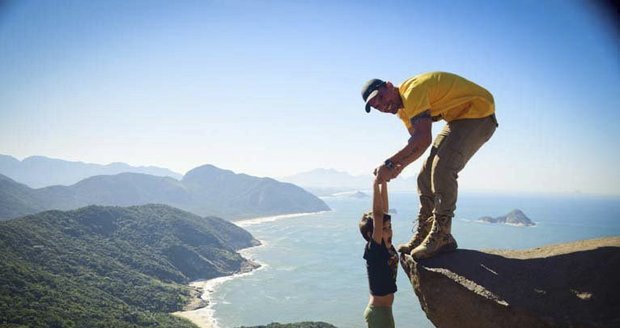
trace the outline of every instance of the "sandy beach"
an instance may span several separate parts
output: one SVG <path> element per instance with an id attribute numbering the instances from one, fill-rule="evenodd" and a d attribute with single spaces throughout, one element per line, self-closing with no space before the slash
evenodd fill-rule
<path id="1" fill-rule="evenodd" d="M 256 247 L 265 246 L 265 242 L 261 240 L 259 245 L 239 250 L 238 253 L 253 263 L 257 264 L 257 266 L 252 266 L 242 269 L 242 272 L 233 275 L 220 277 L 208 280 L 195 281 L 189 284 L 192 289 L 192 294 L 193 299 L 185 307 L 183 311 L 174 312 L 173 315 L 188 319 L 201 328 L 219 328 L 217 321 L 214 317 L 213 303 L 209 298 L 215 287 L 229 280 L 254 273 L 257 270 L 264 269 L 267 265 L 254 260 L 249 255 L 250 250 Z M 321 213 L 326 211 L 319 212 L 290 214 L 264 217 L 253 218 L 231 222 L 243 228 L 249 226 L 282 219 L 304 216 Z"/>
<path id="2" fill-rule="evenodd" d="M 173 315 L 187 319 L 199 327 L 204 328 L 214 328 L 216 327 L 213 321 L 214 320 L 211 315 L 206 315 L 205 313 L 197 311 L 188 311 L 178 312 L 172 313 Z"/>
<path id="3" fill-rule="evenodd" d="M 218 279 L 214 279 L 206 281 L 197 281 L 190 284 L 192 288 L 191 296 L 193 297 L 189 304 L 185 306 L 184 311 L 173 312 L 172 315 L 188 319 L 201 328 L 216 328 L 217 325 L 213 316 L 213 310 L 208 308 L 209 303 L 208 298 L 209 291 L 212 287 L 213 281 Z"/>
<path id="4" fill-rule="evenodd" d="M 210 297 L 215 287 L 229 280 L 242 276 L 251 274 L 255 271 L 265 267 L 266 266 L 257 262 L 258 266 L 252 266 L 242 269 L 242 272 L 233 275 L 220 277 L 208 280 L 196 281 L 189 284 L 192 289 L 192 294 L 193 299 L 185 306 L 184 311 L 180 311 L 172 313 L 173 315 L 188 319 L 201 328 L 218 328 L 217 320 L 214 317 L 214 311 Z M 249 249 L 262 246 L 260 245 L 244 249 L 238 252 L 243 256 L 248 258 L 247 254 L 243 254 L 249 250 Z"/>

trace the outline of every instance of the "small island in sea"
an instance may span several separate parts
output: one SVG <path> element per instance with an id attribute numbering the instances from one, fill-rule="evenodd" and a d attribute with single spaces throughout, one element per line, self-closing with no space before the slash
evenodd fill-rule
<path id="1" fill-rule="evenodd" d="M 493 218 L 494 217 L 486 216 L 482 217 L 477 220 L 478 222 L 491 223 L 501 223 L 510 225 L 521 226 L 535 226 L 536 224 L 525 215 L 522 211 L 518 209 L 514 209 L 506 215 Z"/>
<path id="2" fill-rule="evenodd" d="M 360 191 L 356 191 L 356 192 L 350 195 L 349 197 L 354 198 L 365 198 L 369 197 L 369 195 L 365 193 Z"/>
<path id="3" fill-rule="evenodd" d="M 367 198 L 370 196 L 369 195 L 361 191 L 357 190 L 358 191 L 352 191 L 340 192 L 331 194 L 331 196 L 338 197 L 359 198 L 357 199 Z"/>

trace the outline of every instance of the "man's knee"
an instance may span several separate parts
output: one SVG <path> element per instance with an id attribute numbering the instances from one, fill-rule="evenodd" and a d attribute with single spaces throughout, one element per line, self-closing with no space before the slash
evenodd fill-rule
<path id="1" fill-rule="evenodd" d="M 418 192 L 421 194 L 432 194 L 431 174 L 420 174 L 417 176 L 417 180 Z"/>
<path id="2" fill-rule="evenodd" d="M 458 185 L 457 180 L 458 176 L 458 172 L 461 168 L 460 163 L 456 163 L 438 158 L 434 164 L 433 177 L 433 189 L 435 197 L 434 201 L 435 203 L 435 210 L 436 214 L 452 216 L 454 210 L 458 192 Z"/>
<path id="3" fill-rule="evenodd" d="M 449 180 L 458 178 L 458 172 L 463 169 L 464 163 L 464 159 L 462 155 L 458 151 L 454 150 L 443 151 L 440 155 L 436 156 L 433 162 L 431 178 L 434 183 L 440 179 L 444 180 L 447 179 Z"/>

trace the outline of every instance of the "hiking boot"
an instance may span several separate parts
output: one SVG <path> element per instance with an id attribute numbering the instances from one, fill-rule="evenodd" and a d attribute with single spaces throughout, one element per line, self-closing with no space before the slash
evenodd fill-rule
<path id="1" fill-rule="evenodd" d="M 418 218 L 415 229 L 415 233 L 409 242 L 404 244 L 400 244 L 398 247 L 398 251 L 401 253 L 409 254 L 413 249 L 420 245 L 429 233 L 431 229 L 433 220 L 432 216 L 422 219 Z"/>
<path id="2" fill-rule="evenodd" d="M 453 251 L 458 247 L 455 239 L 451 234 L 451 222 L 452 218 L 445 216 L 440 217 L 435 217 L 429 234 L 426 237 L 422 243 L 411 251 L 411 256 L 415 259 L 424 259 L 429 258 L 442 252 Z"/>

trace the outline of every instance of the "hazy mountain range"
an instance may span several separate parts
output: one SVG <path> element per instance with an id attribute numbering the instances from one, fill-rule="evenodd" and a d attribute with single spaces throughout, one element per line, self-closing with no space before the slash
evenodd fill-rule
<path id="1" fill-rule="evenodd" d="M 26 158 L 21 161 L 11 156 L 0 154 L 0 174 L 4 175 L 14 180 L 33 188 L 38 188 L 55 185 L 71 185 L 91 176 L 102 175 L 112 175 L 127 172 L 140 173 L 158 176 L 168 176 L 179 180 L 183 176 L 168 169 L 151 166 L 145 167 L 136 167 L 123 163 L 113 163 L 105 165 L 84 163 L 80 162 L 55 159 L 42 156 L 33 156 Z"/>
<path id="2" fill-rule="evenodd" d="M 33 188 L 61 185 L 67 186 L 75 184 L 87 178 L 100 175 L 115 175 L 121 173 L 141 173 L 156 176 L 173 178 L 180 181 L 184 176 L 168 169 L 151 166 L 134 167 L 124 163 L 113 163 L 105 165 L 87 163 L 50 158 L 42 156 L 31 156 L 20 161 L 11 156 L 0 154 L 0 174 Z M 346 191 L 371 190 L 373 178 L 372 174 L 362 175 L 353 175 L 346 172 L 329 169 L 319 168 L 312 170 L 281 178 L 279 180 L 291 183 L 300 186 L 318 196 L 324 196 Z M 414 177 L 405 178 L 400 177 L 389 184 L 392 191 L 416 191 L 416 181 Z"/>
<path id="3" fill-rule="evenodd" d="M 270 178 L 260 178 L 221 169 L 211 165 L 204 165 L 190 171 L 179 180 L 169 177 L 163 177 L 137 173 L 126 173 L 90 177 L 70 186 L 56 186 L 34 189 L 0 174 L 0 218 L 6 219 L 50 209 L 68 210 L 90 205 L 110 205 L 125 206 L 158 203 L 170 205 L 200 215 L 212 215 L 230 219 L 330 210 L 323 201 L 301 188 L 292 184 L 279 182 Z"/>
<path id="4" fill-rule="evenodd" d="M 126 208 L 91 206 L 71 211 L 48 211 L 0 223 L 0 326 L 61 327 L 134 327 L 140 326 L 179 327 L 195 327 L 191 324 L 168 314 L 182 309 L 190 298 L 190 288 L 185 284 L 197 279 L 207 279 L 244 271 L 256 266 L 239 255 L 235 250 L 259 244 L 249 233 L 233 224 L 215 217 L 202 217 L 164 205 L 146 205 Z"/>
<path id="5" fill-rule="evenodd" d="M 300 173 L 294 175 L 281 178 L 281 180 L 298 185 L 318 196 L 324 196 L 346 191 L 361 190 L 371 190 L 374 176 L 370 174 L 366 175 L 359 175 L 355 176 L 348 173 L 331 169 L 326 169 L 320 168 L 309 171 Z M 389 186 L 392 191 L 417 191 L 417 182 L 415 177 L 400 177 L 390 182 Z"/>

